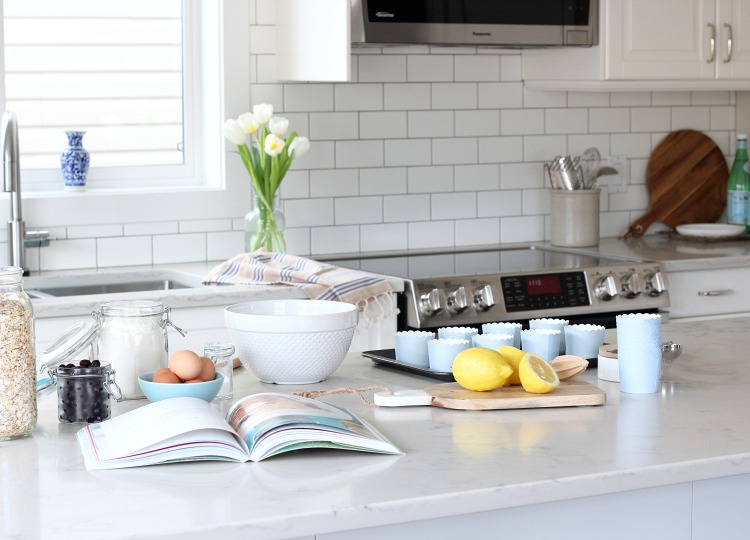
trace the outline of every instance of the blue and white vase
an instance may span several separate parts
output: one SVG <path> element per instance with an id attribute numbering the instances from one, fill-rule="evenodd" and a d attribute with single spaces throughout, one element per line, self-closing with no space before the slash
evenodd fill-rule
<path id="1" fill-rule="evenodd" d="M 68 138 L 68 145 L 61 155 L 61 166 L 65 181 L 65 191 L 81 191 L 85 190 L 87 174 L 89 169 L 90 157 L 89 152 L 82 146 L 82 141 L 85 131 L 65 131 Z"/>

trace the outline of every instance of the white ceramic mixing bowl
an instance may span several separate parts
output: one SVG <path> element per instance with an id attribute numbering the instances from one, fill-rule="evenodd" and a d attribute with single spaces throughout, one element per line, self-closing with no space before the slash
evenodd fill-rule
<path id="1" fill-rule="evenodd" d="M 262 382 L 282 384 L 307 384 L 324 380 L 340 366 L 351 344 L 357 323 L 358 309 L 356 305 L 335 301 L 293 299 L 289 300 L 267 300 L 247 302 L 228 306 L 224 311 L 225 323 L 242 364 L 253 372 Z"/>

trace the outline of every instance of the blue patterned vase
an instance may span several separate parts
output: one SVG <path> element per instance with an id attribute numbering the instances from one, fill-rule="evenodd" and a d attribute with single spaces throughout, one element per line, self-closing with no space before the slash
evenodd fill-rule
<path id="1" fill-rule="evenodd" d="M 82 141 L 85 131 L 65 131 L 68 138 L 68 145 L 61 155 L 61 166 L 65 181 L 65 191 L 85 191 L 87 173 L 89 168 L 90 158 L 89 152 L 82 145 Z"/>

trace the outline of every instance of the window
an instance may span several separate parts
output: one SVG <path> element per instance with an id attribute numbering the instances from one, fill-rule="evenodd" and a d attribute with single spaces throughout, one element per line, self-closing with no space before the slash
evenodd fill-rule
<path id="1" fill-rule="evenodd" d="M 87 131 L 83 143 L 92 155 L 87 184 L 92 188 L 156 188 L 207 185 L 207 180 L 197 173 L 200 167 L 196 154 L 197 141 L 191 139 L 200 127 L 202 90 L 194 79 L 200 71 L 198 60 L 205 51 L 200 51 L 201 32 L 197 21 L 203 2 L 192 0 L 131 0 L 125 3 L 93 0 L 2 0 L 4 37 L 5 109 L 14 111 L 18 117 L 21 160 L 25 191 L 53 191 L 62 189 L 59 159 L 67 141 L 64 131 L 74 129 Z"/>

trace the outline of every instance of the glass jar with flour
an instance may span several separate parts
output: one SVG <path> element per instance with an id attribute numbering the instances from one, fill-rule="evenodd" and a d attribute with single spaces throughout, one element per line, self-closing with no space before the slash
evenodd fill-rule
<path id="1" fill-rule="evenodd" d="M 110 364 L 117 373 L 117 381 L 124 399 L 139 399 L 144 397 L 138 382 L 138 376 L 167 366 L 168 354 L 168 346 L 167 325 L 171 326 L 184 336 L 185 332 L 170 321 L 170 308 L 165 308 L 161 302 L 144 300 L 136 301 L 115 301 L 102 304 L 101 310 L 93 313 L 99 326 L 98 337 L 98 345 L 99 359 Z"/>

